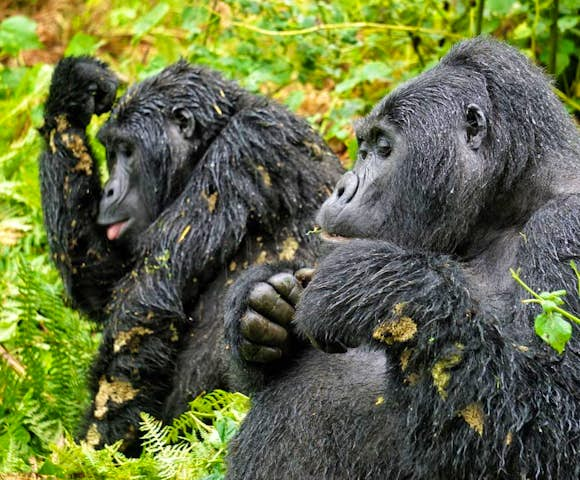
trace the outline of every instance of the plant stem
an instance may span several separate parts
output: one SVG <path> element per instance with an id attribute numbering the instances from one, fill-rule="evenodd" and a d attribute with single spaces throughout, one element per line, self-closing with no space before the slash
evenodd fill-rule
<path id="1" fill-rule="evenodd" d="M 475 33 L 476 35 L 480 35 L 482 31 L 483 15 L 485 3 L 485 0 L 478 0 L 477 2 L 476 23 Z"/>
<path id="2" fill-rule="evenodd" d="M 279 31 L 277 30 L 269 30 L 240 22 L 234 21 L 230 24 L 235 27 L 250 30 L 263 35 L 272 36 L 296 36 L 309 34 L 327 30 L 354 29 L 370 29 L 420 33 L 437 36 L 443 36 L 449 38 L 455 38 L 459 39 L 460 35 L 455 34 L 443 31 L 412 26 L 383 24 L 371 22 L 350 22 L 331 24 L 323 24 L 303 29 Z"/>

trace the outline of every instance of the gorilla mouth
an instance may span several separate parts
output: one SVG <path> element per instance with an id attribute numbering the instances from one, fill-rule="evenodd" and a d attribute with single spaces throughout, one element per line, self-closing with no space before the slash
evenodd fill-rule
<path id="1" fill-rule="evenodd" d="M 353 239 L 351 238 L 339 235 L 326 231 L 327 230 L 322 230 L 320 234 L 320 238 L 325 242 L 337 244 L 345 244 L 351 241 Z"/>
<path id="2" fill-rule="evenodd" d="M 126 231 L 131 219 L 128 219 L 123 221 L 112 224 L 107 227 L 106 233 L 108 240 L 113 241 L 119 239 L 124 232 Z"/>

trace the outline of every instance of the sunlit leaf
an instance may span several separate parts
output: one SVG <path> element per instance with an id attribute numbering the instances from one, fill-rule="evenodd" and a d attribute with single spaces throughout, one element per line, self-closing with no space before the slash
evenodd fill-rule
<path id="1" fill-rule="evenodd" d="M 65 51 L 65 55 L 69 56 L 70 55 L 78 56 L 79 55 L 91 55 L 95 54 L 98 48 L 104 44 L 104 41 L 100 40 L 93 36 L 86 34 L 82 32 L 78 32 L 71 40 Z"/>
<path id="2" fill-rule="evenodd" d="M 169 5 L 166 3 L 159 3 L 148 13 L 142 17 L 134 24 L 133 28 L 133 32 L 136 37 L 140 37 L 151 30 L 155 26 L 159 23 L 168 12 L 169 10 Z"/>
<path id="3" fill-rule="evenodd" d="M 23 50 L 35 49 L 43 47 L 37 36 L 36 29 L 37 25 L 35 21 L 23 16 L 14 16 L 6 19 L 0 23 L 0 50 L 14 56 Z"/>
<path id="4" fill-rule="evenodd" d="M 545 342 L 560 354 L 563 352 L 567 343 L 571 337 L 572 333 L 572 326 L 560 313 L 551 311 L 541 314 L 536 317 L 534 326 L 536 334 Z"/>

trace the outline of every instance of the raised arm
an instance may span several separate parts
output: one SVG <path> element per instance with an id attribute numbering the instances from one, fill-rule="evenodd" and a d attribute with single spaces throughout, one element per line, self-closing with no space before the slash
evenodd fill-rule
<path id="1" fill-rule="evenodd" d="M 52 257 L 60 272 L 67 291 L 76 306 L 96 317 L 102 316 L 104 304 L 108 301 L 113 286 L 126 270 L 125 262 L 106 238 L 104 229 L 96 225 L 101 189 L 99 171 L 87 139 L 85 130 L 93 114 L 100 114 L 109 111 L 116 95 L 117 81 L 115 77 L 103 63 L 88 57 L 70 57 L 60 61 L 54 72 L 48 99 L 45 106 L 45 123 L 40 132 L 45 140 L 45 148 L 40 158 L 40 178 L 43 212 Z"/>

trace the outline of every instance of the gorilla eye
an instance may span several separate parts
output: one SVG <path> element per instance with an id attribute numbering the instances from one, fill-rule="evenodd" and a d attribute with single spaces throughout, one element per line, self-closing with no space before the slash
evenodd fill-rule
<path id="1" fill-rule="evenodd" d="M 377 151 L 379 155 L 383 158 L 387 157 L 391 154 L 392 150 L 392 146 L 390 142 L 386 139 L 382 139 L 378 142 L 377 147 Z"/>
<path id="2" fill-rule="evenodd" d="M 122 156 L 126 157 L 130 157 L 133 155 L 134 151 L 134 146 L 127 142 L 121 142 L 118 147 L 118 151 Z"/>

